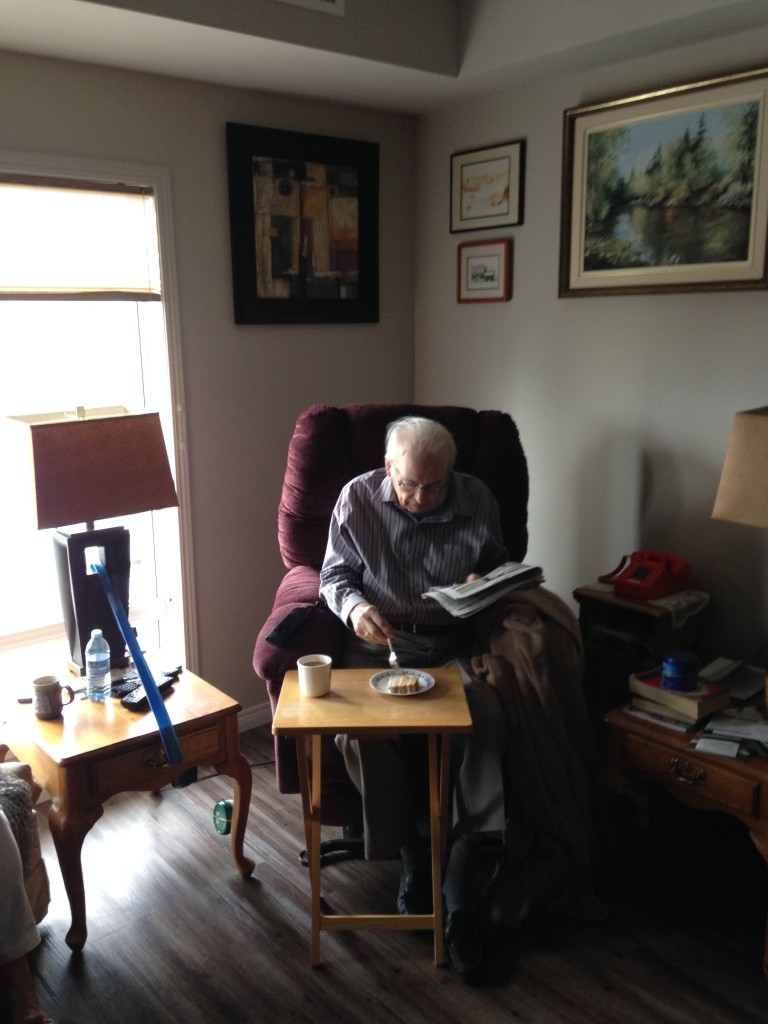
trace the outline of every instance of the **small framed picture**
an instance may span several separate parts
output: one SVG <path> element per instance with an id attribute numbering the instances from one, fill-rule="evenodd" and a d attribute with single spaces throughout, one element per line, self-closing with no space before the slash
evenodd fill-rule
<path id="1" fill-rule="evenodd" d="M 457 289 L 457 301 L 461 303 L 472 302 L 499 302 L 508 301 L 511 296 L 511 241 L 507 239 L 460 244 L 458 248 Z"/>
<path id="2" fill-rule="evenodd" d="M 523 224 L 524 170 L 525 140 L 518 140 L 491 147 L 453 154 L 451 158 L 451 196 L 450 231 L 454 233 L 464 231 Z"/>

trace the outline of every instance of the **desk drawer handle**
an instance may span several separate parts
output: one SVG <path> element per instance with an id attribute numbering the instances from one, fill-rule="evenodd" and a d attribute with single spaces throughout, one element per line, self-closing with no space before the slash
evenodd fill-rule
<path id="1" fill-rule="evenodd" d="M 705 782 L 707 778 L 706 770 L 702 768 L 695 768 L 690 762 L 682 761 L 676 757 L 671 757 L 669 761 L 668 772 L 676 777 L 678 781 L 690 785 L 697 785 Z"/>
<path id="2" fill-rule="evenodd" d="M 162 747 L 152 752 L 148 752 L 143 756 L 142 761 L 143 766 L 148 768 L 157 770 L 168 766 L 168 760 L 166 752 Z"/>

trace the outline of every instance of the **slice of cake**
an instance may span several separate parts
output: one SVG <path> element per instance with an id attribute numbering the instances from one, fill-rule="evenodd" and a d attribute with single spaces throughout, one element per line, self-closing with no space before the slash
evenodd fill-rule
<path id="1" fill-rule="evenodd" d="M 390 693 L 401 694 L 413 693 L 417 692 L 419 683 L 417 676 L 403 672 L 391 676 L 388 681 L 388 690 Z"/>

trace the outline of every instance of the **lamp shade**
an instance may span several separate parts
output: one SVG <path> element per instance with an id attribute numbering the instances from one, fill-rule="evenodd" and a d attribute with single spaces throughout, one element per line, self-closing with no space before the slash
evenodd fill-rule
<path id="1" fill-rule="evenodd" d="M 734 420 L 713 511 L 712 518 L 758 527 L 768 527 L 768 406 L 737 413 Z"/>
<path id="2" fill-rule="evenodd" d="M 137 414 L 99 415 L 89 418 L 60 417 L 67 415 L 10 417 L 28 431 L 31 453 L 38 529 L 85 523 L 174 506 L 178 503 L 158 412 Z"/>

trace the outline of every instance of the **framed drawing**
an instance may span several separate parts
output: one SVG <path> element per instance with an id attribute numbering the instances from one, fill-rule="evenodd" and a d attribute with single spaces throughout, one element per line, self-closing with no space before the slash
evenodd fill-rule
<path id="1" fill-rule="evenodd" d="M 768 214 L 768 135 L 765 124 L 768 68 L 736 73 L 693 84 L 667 88 L 651 93 L 565 111 L 559 293 L 561 297 L 596 295 L 768 288 L 766 253 Z"/>
<path id="2" fill-rule="evenodd" d="M 226 124 L 235 323 L 242 324 L 377 322 L 378 318 L 378 144 L 230 123 Z"/>
<path id="3" fill-rule="evenodd" d="M 511 294 L 511 243 L 508 239 L 470 243 L 464 243 L 458 246 L 457 302 L 496 302 L 509 301 Z"/>
<path id="4" fill-rule="evenodd" d="M 519 140 L 488 148 L 457 153 L 451 156 L 451 200 L 450 229 L 451 233 L 523 224 L 525 141 Z"/>

